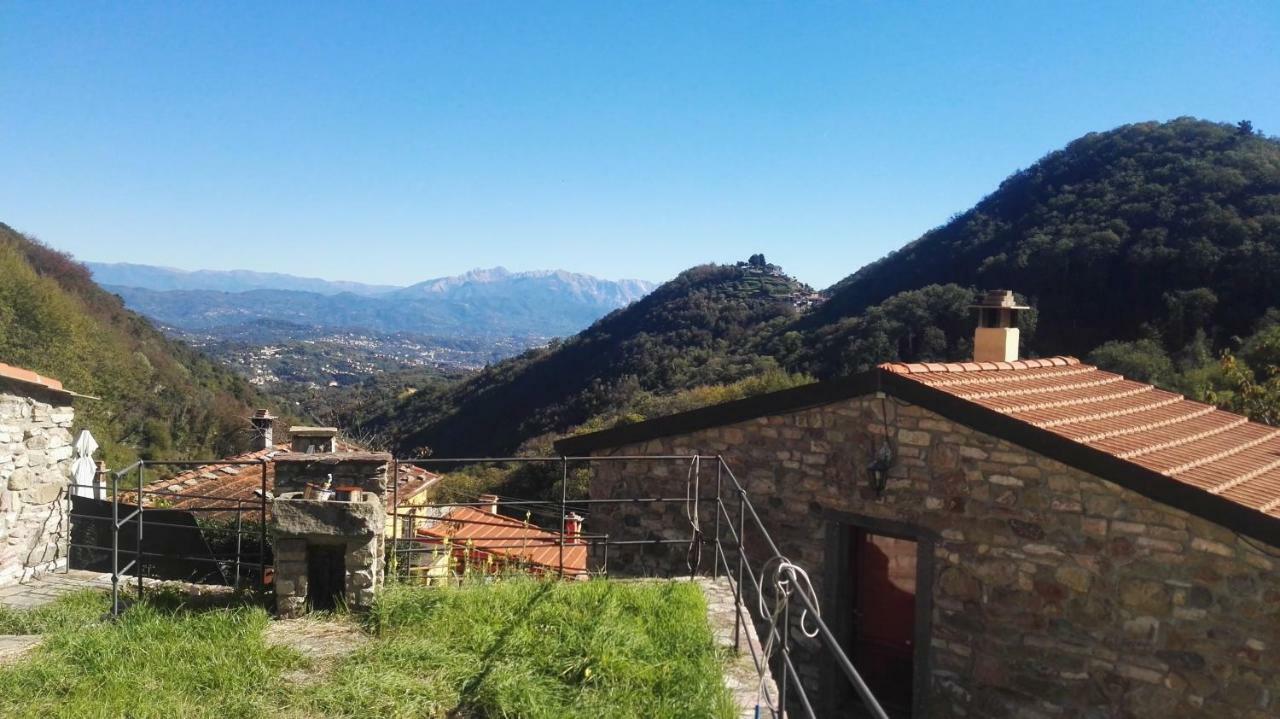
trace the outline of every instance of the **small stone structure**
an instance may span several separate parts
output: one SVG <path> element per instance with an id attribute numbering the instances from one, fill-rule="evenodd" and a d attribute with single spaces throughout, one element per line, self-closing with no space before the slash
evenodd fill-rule
<path id="1" fill-rule="evenodd" d="M 392 457 L 384 453 L 284 454 L 275 458 L 276 496 L 273 500 L 271 530 L 275 555 L 275 586 L 277 613 L 284 617 L 297 616 L 310 608 L 331 608 L 339 602 L 355 609 L 369 608 L 382 581 L 384 544 L 386 469 Z M 331 478 L 332 487 L 358 487 L 360 496 L 350 501 L 303 499 L 306 484 L 322 485 Z"/>
<path id="2" fill-rule="evenodd" d="M 74 416 L 70 395 L 57 381 L 6 365 L 0 365 L 0 586 L 26 580 L 42 572 L 66 565 L 65 543 L 68 523 L 66 501 L 73 450 L 71 432 Z"/>

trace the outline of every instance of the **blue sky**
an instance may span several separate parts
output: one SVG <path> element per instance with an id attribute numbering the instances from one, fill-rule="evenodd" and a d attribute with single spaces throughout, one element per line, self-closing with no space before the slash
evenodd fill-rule
<path id="1" fill-rule="evenodd" d="M 1130 122 L 1190 115 L 1231 122 L 1247 118 L 1263 133 L 1280 133 L 1280 2 L 1250 3 L 631 3 L 2 3 L 0 14 L 0 220 L 84 259 L 218 269 L 245 268 L 369 282 L 407 283 L 477 267 L 562 268 L 605 276 L 663 280 L 696 263 L 734 261 L 760 251 L 803 280 L 824 287 L 972 205 L 1009 174 L 1084 133 Z"/>

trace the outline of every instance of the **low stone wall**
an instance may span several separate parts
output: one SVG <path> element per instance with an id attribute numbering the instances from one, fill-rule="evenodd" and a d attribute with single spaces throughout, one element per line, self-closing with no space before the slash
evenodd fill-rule
<path id="1" fill-rule="evenodd" d="M 0 381 L 0 585 L 13 583 L 64 564 L 67 526 L 66 493 L 70 480 L 73 411 L 63 396 L 18 384 Z"/>
<path id="2" fill-rule="evenodd" d="M 910 524 L 932 537 L 931 611 L 926 666 L 928 685 L 917 717 L 1052 718 L 1276 717 L 1280 709 L 1280 552 L 1212 523 L 920 408 L 891 399 L 860 398 L 610 450 L 619 455 L 723 454 L 734 469 L 782 552 L 809 571 L 830 620 L 836 627 L 845 608 L 829 583 L 828 537 L 853 517 Z M 604 462 L 593 465 L 592 498 L 684 496 L 687 480 L 685 468 L 633 462 Z M 684 538 L 690 533 L 683 502 L 666 505 L 601 506 L 591 515 L 592 530 L 619 539 Z M 684 547 L 655 547 L 610 558 L 613 573 L 674 574 L 686 572 Z M 878 497 L 870 487 L 866 466 L 886 434 L 897 452 L 885 491 Z M 829 662 L 801 639 L 796 649 L 806 681 L 816 695 Z M 702 528 L 710 535 L 713 509 L 703 505 Z M 748 537 L 747 549 L 760 559 L 769 555 Z"/>

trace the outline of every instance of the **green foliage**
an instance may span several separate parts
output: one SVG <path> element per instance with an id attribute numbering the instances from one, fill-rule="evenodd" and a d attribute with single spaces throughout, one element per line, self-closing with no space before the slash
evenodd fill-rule
<path id="1" fill-rule="evenodd" d="M 1217 402 L 1226 408 L 1246 415 L 1257 421 L 1280 426 L 1280 324 L 1269 324 L 1264 326 L 1243 345 L 1239 359 L 1230 352 L 1225 352 L 1221 361 L 1223 378 L 1219 389 L 1210 393 L 1209 400 Z"/>
<path id="2" fill-rule="evenodd" d="M 1168 386 L 1172 384 L 1176 372 L 1173 362 L 1159 342 L 1149 339 L 1145 339 L 1132 342 L 1110 341 L 1093 350 L 1087 357 L 1088 361 L 1102 368 L 1122 374 L 1131 379 L 1161 385 Z"/>
<path id="3" fill-rule="evenodd" d="M 493 584 L 458 588 L 389 587 L 380 596 L 370 618 L 377 640 L 343 662 L 328 681 L 301 697 L 301 714 L 338 717 L 433 717 L 624 718 L 729 717 L 737 715 L 722 682 L 721 666 L 707 622 L 705 602 L 697 585 L 689 583 L 623 583 L 600 581 L 573 583 L 512 579 Z"/>
<path id="4" fill-rule="evenodd" d="M 76 401 L 77 426 L 90 428 L 103 447 L 103 457 L 115 467 L 141 456 L 156 459 L 226 456 L 240 450 L 248 439 L 246 421 L 251 403 L 260 401 L 246 383 L 186 346 L 164 338 L 148 321 L 124 309 L 119 300 L 94 284 L 83 266 L 0 223 L 0 362 L 21 366 L 61 380 L 70 389 L 102 399 Z"/>
<path id="5" fill-rule="evenodd" d="M 817 308 L 803 312 L 802 289 L 759 255 L 734 266 L 705 266 L 688 271 L 633 306 L 617 311 L 575 337 L 488 368 L 475 378 L 444 390 L 423 392 L 389 409 L 368 424 L 388 433 L 401 448 L 431 445 L 440 456 L 511 451 L 532 438 L 638 420 L 699 404 L 675 398 L 695 388 L 716 388 L 776 370 L 827 379 L 890 361 L 956 360 L 971 357 L 972 305 L 978 289 L 1012 288 L 1035 309 L 1021 323 L 1023 356 L 1073 355 L 1204 398 L 1230 391 L 1216 355 L 1250 333 L 1276 300 L 1274 287 L 1280 276 L 1280 143 L 1243 126 L 1183 118 L 1165 123 L 1139 123 L 1085 136 L 1010 177 L 973 208 L 835 285 Z M 1265 383 L 1256 360 L 1245 358 L 1255 383 Z M 714 400 L 722 390 L 695 390 Z"/>
<path id="6" fill-rule="evenodd" d="M 1218 347 L 1233 335 L 1242 335 L 1274 301 L 1274 281 L 1280 274 L 1280 143 L 1234 126 L 1183 118 L 1166 123 L 1142 123 L 1084 136 L 1011 177 L 974 208 L 837 284 L 830 301 L 808 321 L 811 327 L 835 323 L 905 290 L 947 282 L 982 288 L 1009 287 L 1023 292 L 1042 311 L 1034 349 L 1042 354 L 1078 354 L 1112 340 L 1131 341 L 1142 338 L 1145 325 L 1158 325 L 1167 314 L 1166 350 L 1180 349 L 1200 326 L 1209 330 L 1209 340 Z"/>

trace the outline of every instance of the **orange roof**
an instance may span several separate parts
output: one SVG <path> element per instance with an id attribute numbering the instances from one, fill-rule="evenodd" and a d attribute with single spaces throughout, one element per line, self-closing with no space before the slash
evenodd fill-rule
<path id="1" fill-rule="evenodd" d="M 460 506 L 454 508 L 432 526 L 419 528 L 416 533 L 423 539 L 448 540 L 456 544 L 469 544 L 476 549 L 496 555 L 515 558 L 548 568 L 559 569 L 561 558 L 561 533 L 543 529 L 517 519 L 467 506 Z M 585 574 L 587 565 L 587 545 L 580 543 L 565 543 L 563 550 L 564 569 L 571 574 Z"/>
<path id="2" fill-rule="evenodd" d="M 280 443 L 269 449 L 250 451 L 191 469 L 167 479 L 153 481 L 143 486 L 151 505 L 162 499 L 166 508 L 183 509 L 235 508 L 238 500 L 244 508 L 258 507 L 262 500 L 254 493 L 262 488 L 262 473 L 260 460 L 266 459 L 267 485 L 269 491 L 274 488 L 275 463 L 271 461 L 274 456 L 290 452 L 290 443 Z M 410 498 L 438 482 L 442 476 L 417 466 L 400 464 L 396 496 L 402 506 Z M 340 452 L 364 451 L 361 446 L 339 440 L 337 447 Z M 234 516 L 232 512 L 209 512 L 212 517 L 229 518 Z M 232 464 L 237 462 L 252 462 L 252 464 Z M 128 486 L 127 478 L 121 489 Z M 388 506 L 388 514 L 395 509 Z"/>
<path id="3" fill-rule="evenodd" d="M 6 364 L 0 362 L 0 378 L 3 378 L 43 387 L 47 389 L 59 392 L 67 392 L 59 380 L 42 376 L 33 371 Z"/>
<path id="4" fill-rule="evenodd" d="M 1280 518 L 1280 430 L 1089 365 L 1069 356 L 998 363 L 963 363 L 883 364 L 882 369 L 1001 414 L 1273 518 Z"/>

